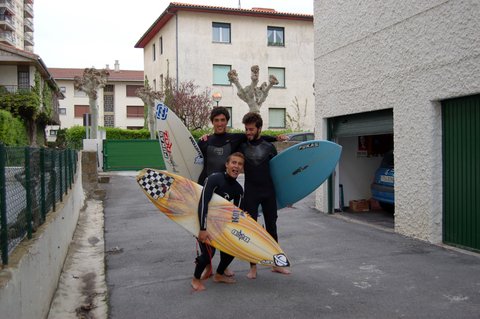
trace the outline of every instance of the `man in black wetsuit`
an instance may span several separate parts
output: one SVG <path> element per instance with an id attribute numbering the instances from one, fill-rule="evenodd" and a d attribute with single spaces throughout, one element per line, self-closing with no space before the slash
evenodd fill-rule
<path id="1" fill-rule="evenodd" d="M 238 207 L 242 204 L 243 193 L 243 189 L 236 179 L 243 169 L 244 163 L 244 158 L 243 154 L 237 152 L 229 156 L 225 164 L 226 172 L 219 172 L 211 174 L 205 179 L 205 183 L 199 203 L 198 211 L 200 226 L 200 230 L 198 236 L 199 245 L 202 253 L 196 260 L 196 265 L 193 277 L 191 283 L 192 288 L 196 291 L 206 290 L 203 284 L 201 276 L 206 267 L 211 264 L 211 260 L 215 252 L 215 248 L 209 245 L 211 239 L 208 230 L 207 218 L 208 212 L 208 205 L 214 193 L 224 197 Z M 213 278 L 214 282 L 235 283 L 235 279 L 224 274 L 225 270 L 235 257 L 220 251 L 220 261 L 216 273 Z"/>
<path id="2" fill-rule="evenodd" d="M 245 126 L 246 134 L 248 141 L 241 144 L 240 151 L 245 155 L 245 165 L 244 169 L 245 173 L 245 188 L 244 211 L 248 212 L 256 221 L 258 217 L 258 206 L 262 205 L 263 214 L 265 221 L 265 227 L 268 233 L 278 242 L 277 227 L 276 228 L 277 214 L 277 210 L 275 190 L 270 173 L 269 162 L 277 153 L 275 146 L 260 137 L 263 121 L 259 113 L 249 112 L 244 116 L 242 121 Z M 256 264 L 251 264 L 247 277 L 251 279 L 256 279 Z M 290 274 L 290 270 L 280 267 L 273 266 L 272 271 L 284 274 Z"/>

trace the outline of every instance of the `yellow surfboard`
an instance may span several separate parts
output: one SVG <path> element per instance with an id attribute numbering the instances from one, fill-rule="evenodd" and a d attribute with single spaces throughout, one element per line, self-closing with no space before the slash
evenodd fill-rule
<path id="1" fill-rule="evenodd" d="M 210 202 L 207 219 L 208 231 L 212 238 L 211 245 L 224 252 L 251 263 L 271 266 L 286 267 L 290 264 L 285 254 L 277 243 L 264 228 L 247 214 L 225 199 L 215 193 Z M 156 207 L 168 217 L 183 227 L 195 236 L 199 234 L 198 205 L 202 190 L 202 186 L 186 178 L 166 171 L 146 168 L 137 175 L 137 181 L 143 191 Z"/>

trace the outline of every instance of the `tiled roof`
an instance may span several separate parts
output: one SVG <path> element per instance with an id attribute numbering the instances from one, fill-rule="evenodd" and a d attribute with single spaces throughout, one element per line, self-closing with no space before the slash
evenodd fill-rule
<path id="1" fill-rule="evenodd" d="M 107 81 L 144 81 L 144 72 L 137 70 L 121 70 L 117 71 L 109 69 L 110 74 Z M 81 77 L 85 69 L 73 68 L 48 68 L 53 78 L 57 80 L 73 80 L 75 76 Z"/>
<path id="2" fill-rule="evenodd" d="M 145 46 L 159 31 L 174 15 L 176 12 L 181 11 L 202 12 L 216 14 L 222 14 L 248 16 L 262 18 L 281 19 L 307 21 L 313 21 L 313 15 L 293 13 L 278 12 L 273 9 L 265 8 L 254 8 L 250 9 L 234 8 L 225 7 L 193 4 L 172 2 L 157 19 L 137 42 L 134 48 L 144 48 Z"/>

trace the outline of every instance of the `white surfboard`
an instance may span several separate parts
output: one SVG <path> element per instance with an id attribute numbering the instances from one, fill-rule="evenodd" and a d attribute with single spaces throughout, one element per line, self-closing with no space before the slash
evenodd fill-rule
<path id="1" fill-rule="evenodd" d="M 203 155 L 195 140 L 188 129 L 175 113 L 160 101 L 155 101 L 156 109 L 156 127 L 158 134 L 162 155 L 166 166 L 166 170 L 173 173 L 192 180 L 197 181 L 203 168 Z"/>

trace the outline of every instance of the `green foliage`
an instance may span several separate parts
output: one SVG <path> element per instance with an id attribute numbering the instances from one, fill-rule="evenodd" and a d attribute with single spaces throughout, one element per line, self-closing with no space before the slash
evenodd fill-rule
<path id="1" fill-rule="evenodd" d="M 74 126 L 66 130 L 65 138 L 66 140 L 66 146 L 69 148 L 75 149 L 77 150 L 82 149 L 83 145 L 83 140 L 86 136 L 85 131 L 85 127 L 77 125 Z"/>
<path id="2" fill-rule="evenodd" d="M 141 139 L 150 139 L 150 134 L 149 130 L 145 129 L 137 130 L 129 130 L 117 128 L 106 128 L 106 138 L 112 140 L 120 140 Z"/>
<path id="3" fill-rule="evenodd" d="M 26 120 L 31 119 L 35 119 L 40 108 L 40 99 L 38 95 L 31 91 L 22 91 L 24 90 L 13 93 L 0 94 L 0 109 L 8 111 L 14 116 L 19 116 Z"/>
<path id="4" fill-rule="evenodd" d="M 4 110 L 0 110 L 0 141 L 8 146 L 21 146 L 28 145 L 28 142 L 25 127 L 21 120 L 12 116 L 11 113 Z"/>

